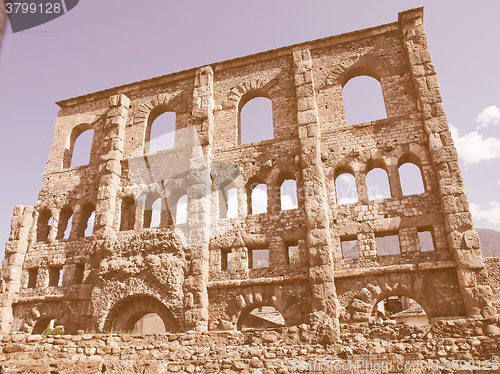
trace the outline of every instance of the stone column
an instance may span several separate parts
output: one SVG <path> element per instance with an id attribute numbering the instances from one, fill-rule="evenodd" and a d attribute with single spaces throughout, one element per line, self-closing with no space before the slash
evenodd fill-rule
<path id="1" fill-rule="evenodd" d="M 423 8 L 403 12 L 399 14 L 399 21 L 408 58 L 411 65 L 411 75 L 417 100 L 417 105 L 423 116 L 424 127 L 429 137 L 429 148 L 431 161 L 437 176 L 441 201 L 441 207 L 444 217 L 448 243 L 456 261 L 460 290 L 464 300 L 466 311 L 469 316 L 481 316 L 488 317 L 496 313 L 491 303 L 491 289 L 488 282 L 488 277 L 482 259 L 482 254 L 478 235 L 474 229 L 466 193 L 458 162 L 458 156 L 452 140 L 447 120 L 444 112 L 437 75 L 431 60 L 423 27 Z"/>
<path id="2" fill-rule="evenodd" d="M 187 330 L 195 329 L 199 332 L 208 331 L 208 292 L 207 287 L 209 276 L 209 250 L 211 219 L 211 182 L 210 171 L 212 156 L 214 121 L 213 71 L 209 66 L 200 68 L 196 72 L 193 96 L 193 123 L 195 131 L 191 133 L 194 138 L 192 144 L 192 156 L 190 163 L 189 183 L 187 188 L 188 202 L 187 222 L 188 226 L 188 241 L 189 247 L 186 254 L 189 266 L 188 273 L 184 283 L 184 303 L 186 308 L 184 324 Z"/>
<path id="3" fill-rule="evenodd" d="M 116 207 L 116 200 L 117 192 L 120 186 L 121 172 L 121 161 L 123 157 L 125 128 L 128 116 L 130 101 L 127 96 L 121 94 L 112 96 L 109 98 L 109 107 L 103 131 L 104 133 L 101 152 L 101 173 L 97 195 L 94 236 L 101 239 L 110 236 L 116 235 L 114 224 L 114 219 Z"/>
<path id="4" fill-rule="evenodd" d="M 19 294 L 21 286 L 22 269 L 26 253 L 30 245 L 31 239 L 30 232 L 34 222 L 34 207 L 26 206 L 15 206 L 13 215 L 10 236 L 5 248 L 5 257 L 3 261 L 1 270 L 0 309 L 0 331 L 6 333 L 10 332 L 13 319 L 12 303 L 15 296 Z"/>
<path id="5" fill-rule="evenodd" d="M 307 244 L 309 252 L 309 276 L 312 293 L 312 306 L 311 323 L 313 328 L 320 329 L 325 333 L 325 338 L 332 342 L 339 336 L 338 315 L 338 303 L 334 281 L 333 268 L 332 243 L 328 215 L 328 204 L 326 184 L 323 164 L 321 160 L 321 135 L 312 69 L 312 59 L 309 49 L 293 51 L 294 68 L 297 102 L 297 116 L 301 154 L 301 161 L 303 180 L 303 191 L 307 228 Z"/>

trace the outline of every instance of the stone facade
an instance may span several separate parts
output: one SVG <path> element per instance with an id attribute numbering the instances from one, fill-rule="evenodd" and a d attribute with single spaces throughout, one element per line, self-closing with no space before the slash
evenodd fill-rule
<path id="1" fill-rule="evenodd" d="M 468 202 L 442 103 L 436 73 L 430 58 L 422 24 L 423 12 L 421 8 L 400 13 L 398 22 L 213 64 L 62 101 L 37 207 L 16 206 L 1 275 L 0 325 L 3 332 L 41 333 L 51 319 L 71 334 L 78 331 L 130 331 L 138 319 L 149 313 L 158 313 L 169 332 L 237 330 L 254 307 L 271 306 L 280 311 L 287 326 L 306 324 L 327 343 L 338 339 L 340 323 L 367 322 L 376 303 L 391 295 L 404 295 L 419 301 L 431 320 L 446 317 L 492 318 L 496 312 Z M 347 125 L 341 89 L 351 78 L 361 75 L 369 75 L 380 82 L 388 118 L 354 125 Z M 264 97 L 272 100 L 274 139 L 241 145 L 240 111 L 254 97 Z M 176 114 L 175 148 L 149 153 L 149 141 L 156 117 L 168 111 Z M 403 195 L 398 168 L 408 162 L 419 168 L 425 191 L 416 195 Z M 373 167 L 387 172 L 392 197 L 370 201 L 366 176 Z M 95 131 L 89 165 L 70 167 L 76 138 L 87 129 Z M 345 172 L 355 177 L 358 202 L 337 204 L 335 178 Z M 284 180 L 296 181 L 298 208 L 282 210 L 279 190 Z M 377 238 L 390 234 L 399 239 L 400 254 L 377 256 Z M 267 185 L 267 213 L 252 214 L 252 192 L 256 184 Z M 237 217 L 224 217 L 225 192 L 230 185 L 237 190 Z M 351 259 L 343 257 L 342 241 L 357 240 L 359 258 Z M 151 228 L 152 200 L 161 199 L 162 209 L 159 226 Z M 421 251 L 418 233 L 423 231 L 431 232 L 434 251 Z M 187 196 L 187 222 L 182 224 L 176 217 L 180 197 Z M 254 250 L 267 250 L 268 266 L 259 269 L 254 265 Z M 92 237 L 83 234 L 94 211 L 95 217 Z M 298 261 L 291 262 L 288 257 L 289 246 L 298 248 Z"/>

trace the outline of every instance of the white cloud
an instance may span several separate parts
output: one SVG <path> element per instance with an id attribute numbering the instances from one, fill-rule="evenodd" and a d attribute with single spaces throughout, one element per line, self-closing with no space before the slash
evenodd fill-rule
<path id="1" fill-rule="evenodd" d="M 489 201 L 489 207 L 483 208 L 477 204 L 473 203 L 470 203 L 471 213 L 476 221 L 482 220 L 486 221 L 490 224 L 500 224 L 500 202 L 494 201 Z"/>
<path id="2" fill-rule="evenodd" d="M 281 198 L 281 209 L 283 210 L 296 209 L 297 207 L 297 203 L 295 198 L 295 202 L 291 195 L 282 195 Z"/>
<path id="3" fill-rule="evenodd" d="M 476 122 L 478 125 L 477 129 L 484 127 L 486 127 L 492 124 L 497 126 L 500 122 L 500 108 L 496 106 L 489 106 L 481 111 L 481 112 L 476 118 Z"/>
<path id="4" fill-rule="evenodd" d="M 337 179 L 336 183 L 343 183 L 350 186 L 354 186 L 355 184 L 355 180 L 354 176 L 348 173 L 343 173 L 345 174 L 341 174 Z"/>
<path id="5" fill-rule="evenodd" d="M 493 137 L 484 138 L 482 134 L 480 134 L 476 131 L 460 136 L 458 132 L 458 129 L 451 125 L 450 126 L 450 130 L 460 158 L 464 161 L 465 165 L 477 163 L 484 161 L 500 158 L 500 139 Z"/>

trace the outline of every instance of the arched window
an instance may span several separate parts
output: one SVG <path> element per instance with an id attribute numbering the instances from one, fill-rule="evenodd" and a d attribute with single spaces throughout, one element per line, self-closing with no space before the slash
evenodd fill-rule
<path id="1" fill-rule="evenodd" d="M 421 170 L 416 164 L 410 162 L 406 162 L 400 165 L 398 170 L 399 172 L 400 179 L 403 195 L 409 195 L 420 194 L 425 192 Z"/>
<path id="2" fill-rule="evenodd" d="M 381 85 L 377 79 L 367 75 L 360 75 L 350 79 L 343 87 L 343 94 L 346 117 L 348 124 L 356 124 L 386 118 L 387 116 Z"/>
<path id="3" fill-rule="evenodd" d="M 165 111 L 158 115 L 153 111 L 150 116 L 151 120 L 148 120 L 148 125 L 146 137 L 145 153 L 149 153 L 174 148 L 176 124 L 176 113 L 172 111 Z"/>
<path id="4" fill-rule="evenodd" d="M 71 231 L 73 212 L 72 208 L 68 206 L 65 206 L 61 211 L 60 213 L 58 226 L 58 230 L 56 238 L 59 239 L 68 239 Z"/>
<path id="5" fill-rule="evenodd" d="M 94 134 L 94 131 L 89 124 L 82 124 L 75 127 L 72 131 L 64 151 L 63 164 L 63 168 L 67 168 L 89 164 Z"/>
<path id="6" fill-rule="evenodd" d="M 176 206 L 175 223 L 178 224 L 183 224 L 187 222 L 187 208 L 188 196 L 185 194 L 180 197 L 177 202 Z"/>
<path id="7" fill-rule="evenodd" d="M 47 240 L 49 232 L 53 222 L 53 221 L 50 209 L 44 209 L 42 210 L 41 210 L 38 217 L 37 228 L 37 241 L 42 242 Z"/>
<path id="8" fill-rule="evenodd" d="M 143 228 L 151 228 L 160 227 L 161 222 L 162 210 L 165 210 L 165 205 L 162 198 L 158 193 L 154 193 L 149 195 L 146 200 L 145 205 L 143 224 Z"/>
<path id="9" fill-rule="evenodd" d="M 258 214 L 267 212 L 267 187 L 265 183 L 260 183 L 260 181 L 250 182 L 247 188 L 247 195 L 249 199 L 248 202 L 248 207 L 249 211 L 248 214 Z"/>
<path id="10" fill-rule="evenodd" d="M 247 144 L 275 138 L 274 137 L 272 103 L 270 99 L 254 92 L 250 92 L 243 96 L 240 102 L 238 114 L 239 116 L 240 144 Z"/>
<path id="11" fill-rule="evenodd" d="M 83 205 L 80 212 L 79 223 L 78 230 L 77 228 L 76 236 L 81 237 L 85 236 L 85 237 L 93 235 L 93 230 L 95 214 L 95 207 L 92 203 L 88 203 Z"/>
<path id="12" fill-rule="evenodd" d="M 390 187 L 389 182 L 388 174 L 386 170 L 380 167 L 373 167 L 368 173 L 366 177 L 369 199 L 374 200 L 389 198 L 391 197 Z"/>
<path id="13" fill-rule="evenodd" d="M 297 185 L 295 179 L 285 179 L 281 185 L 280 189 L 281 205 L 281 210 L 285 210 L 296 209 L 298 208 L 297 195 Z"/>
<path id="14" fill-rule="evenodd" d="M 223 186 L 219 190 L 219 216 L 222 220 L 222 218 L 234 218 L 238 216 L 238 212 L 237 189 L 232 182 Z"/>
<path id="15" fill-rule="evenodd" d="M 127 196 L 122 199 L 121 208 L 121 214 L 120 231 L 132 230 L 134 229 L 135 221 L 136 206 L 134 198 L 131 196 Z"/>
<path id="16" fill-rule="evenodd" d="M 403 296 L 391 296 L 377 303 L 374 308 L 369 322 L 382 323 L 387 320 L 395 321 L 395 323 L 404 323 L 405 325 L 416 326 L 424 325 L 428 324 L 428 318 L 426 313 L 422 306 L 413 299 Z"/>
<path id="17" fill-rule="evenodd" d="M 358 201 L 358 198 L 355 178 L 351 169 L 341 168 L 336 170 L 335 175 L 335 187 L 337 204 L 341 205 L 353 203 Z"/>

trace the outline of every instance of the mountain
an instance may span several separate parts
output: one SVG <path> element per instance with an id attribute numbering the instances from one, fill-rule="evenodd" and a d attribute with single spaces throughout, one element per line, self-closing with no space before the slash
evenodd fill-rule
<path id="1" fill-rule="evenodd" d="M 477 232 L 480 238 L 481 245 L 483 257 L 500 257 L 500 232 L 495 230 L 489 229 L 476 229 Z"/>

